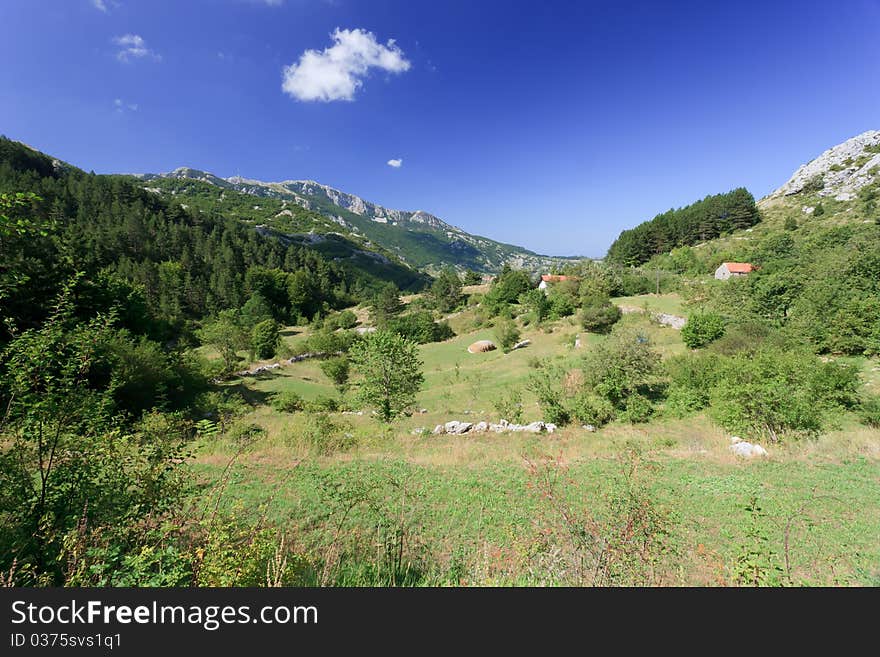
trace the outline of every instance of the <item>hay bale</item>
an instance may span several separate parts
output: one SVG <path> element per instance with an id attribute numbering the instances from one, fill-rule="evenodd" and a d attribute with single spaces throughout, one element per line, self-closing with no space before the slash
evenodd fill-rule
<path id="1" fill-rule="evenodd" d="M 483 353 L 491 351 L 496 349 L 494 343 L 488 340 L 480 340 L 475 342 L 468 347 L 468 353 Z"/>

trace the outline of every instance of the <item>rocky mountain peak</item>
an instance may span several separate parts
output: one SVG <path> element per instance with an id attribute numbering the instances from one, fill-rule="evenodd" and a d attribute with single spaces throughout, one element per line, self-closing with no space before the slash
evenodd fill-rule
<path id="1" fill-rule="evenodd" d="M 843 201 L 853 200 L 861 188 L 880 179 L 880 131 L 872 130 L 859 135 L 827 150 L 815 159 L 800 167 L 786 184 L 768 195 L 768 199 L 790 196 L 805 191 L 817 191 L 820 196 L 831 197 Z"/>

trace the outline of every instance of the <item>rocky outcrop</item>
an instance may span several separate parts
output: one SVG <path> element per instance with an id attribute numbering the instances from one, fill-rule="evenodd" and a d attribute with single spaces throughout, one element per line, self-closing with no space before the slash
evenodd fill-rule
<path id="1" fill-rule="evenodd" d="M 525 425 L 510 423 L 503 419 L 496 423 L 488 423 L 484 421 L 475 424 L 455 420 L 436 425 L 432 433 L 436 435 L 450 434 L 457 435 L 468 433 L 495 432 L 493 433 L 519 432 L 540 434 L 541 433 L 554 433 L 558 427 L 554 424 L 537 421 Z"/>
<path id="2" fill-rule="evenodd" d="M 880 179 L 880 151 L 880 131 L 873 130 L 863 133 L 827 150 L 818 157 L 806 164 L 802 165 L 784 185 L 770 194 L 766 199 L 773 199 L 800 193 L 814 185 L 819 195 L 845 201 L 854 199 L 861 188 Z"/>

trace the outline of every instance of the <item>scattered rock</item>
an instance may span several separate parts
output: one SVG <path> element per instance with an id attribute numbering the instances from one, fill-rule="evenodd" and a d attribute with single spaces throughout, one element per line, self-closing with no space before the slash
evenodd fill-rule
<path id="1" fill-rule="evenodd" d="M 512 348 L 512 350 L 514 350 L 525 347 L 531 344 L 531 340 L 530 339 L 526 339 L 516 343 Z"/>
<path id="2" fill-rule="evenodd" d="M 746 458 L 752 458 L 758 456 L 766 456 L 769 454 L 762 446 L 744 441 L 741 440 L 730 445 L 730 449 L 738 456 Z"/>
<path id="3" fill-rule="evenodd" d="M 482 421 L 473 426 L 473 431 L 476 432 L 484 432 L 488 430 L 488 423 L 484 421 Z"/>
<path id="4" fill-rule="evenodd" d="M 420 414 L 426 414 L 428 413 L 428 409 L 422 408 L 417 412 Z"/>
<path id="5" fill-rule="evenodd" d="M 411 435 L 422 435 L 426 433 L 428 428 L 424 427 L 419 427 L 417 428 L 416 428 L 411 431 Z"/>
<path id="6" fill-rule="evenodd" d="M 432 433 L 434 435 L 439 435 L 444 434 L 446 433 L 445 426 L 441 424 L 437 424 L 439 425 L 436 425 Z"/>
<path id="7" fill-rule="evenodd" d="M 589 432 L 593 432 L 597 431 L 595 426 L 590 424 L 585 424 L 587 425 L 582 425 L 582 428 Z"/>
<path id="8" fill-rule="evenodd" d="M 666 325 L 679 330 L 683 328 L 687 321 L 686 318 L 664 313 L 656 313 L 651 316 L 662 325 Z"/>
<path id="9" fill-rule="evenodd" d="M 445 433 L 458 435 L 466 433 L 473 427 L 472 423 L 454 420 L 448 422 L 444 425 Z"/>

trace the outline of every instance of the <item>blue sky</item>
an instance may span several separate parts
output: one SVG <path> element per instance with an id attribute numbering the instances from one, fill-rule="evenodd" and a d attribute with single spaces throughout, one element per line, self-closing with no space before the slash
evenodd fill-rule
<path id="1" fill-rule="evenodd" d="M 392 208 L 427 210 L 471 232 L 552 254 L 601 256 L 619 232 L 666 210 L 743 184 L 759 198 L 784 182 L 797 166 L 847 138 L 880 125 L 880 0 L 728 2 L 625 1 L 533 2 L 379 0 L 1 0 L 0 5 L 0 133 L 98 173 L 167 171 L 182 165 L 265 180 L 314 179 Z"/>

